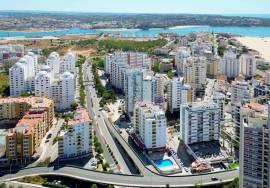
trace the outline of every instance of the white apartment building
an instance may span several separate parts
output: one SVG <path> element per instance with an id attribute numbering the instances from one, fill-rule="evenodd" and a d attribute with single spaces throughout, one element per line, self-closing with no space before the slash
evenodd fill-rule
<path id="1" fill-rule="evenodd" d="M 76 90 L 75 83 L 75 78 L 73 74 L 69 72 L 64 72 L 66 73 L 61 74 L 59 79 L 60 80 L 55 82 L 52 88 L 52 96 L 55 101 L 55 105 L 56 109 L 61 111 L 64 110 L 69 109 L 71 108 L 71 104 L 74 103 L 75 99 L 75 94 Z"/>
<path id="2" fill-rule="evenodd" d="M 203 102 L 189 103 L 181 105 L 180 112 L 180 121 L 181 137 L 185 144 L 191 144 L 195 143 L 211 141 L 215 140 L 219 140 L 220 136 L 220 109 L 218 105 L 216 103 L 208 101 Z"/>
<path id="3" fill-rule="evenodd" d="M 67 124 L 67 129 L 60 132 L 59 136 L 58 147 L 59 156 L 60 160 L 71 159 L 77 159 L 81 157 L 85 157 L 91 155 L 92 151 L 92 127 L 90 118 L 86 109 L 78 109 L 75 114 L 73 119 L 69 120 Z"/>
<path id="4" fill-rule="evenodd" d="M 163 103 L 164 101 L 164 81 L 161 75 L 157 75 L 159 74 L 154 75 L 154 72 L 145 70 L 143 70 L 143 74 L 142 91 L 142 95 L 143 101 L 147 101 L 155 103 Z"/>
<path id="5" fill-rule="evenodd" d="M 194 91 L 192 87 L 190 85 L 184 84 L 184 79 L 181 77 L 177 77 L 179 78 L 174 78 L 171 80 L 170 81 L 168 87 L 168 96 L 167 94 L 168 102 L 168 107 L 171 113 L 180 111 L 180 105 L 189 102 L 193 102 L 194 100 Z"/>
<path id="6" fill-rule="evenodd" d="M 53 80 L 51 78 L 50 74 L 48 72 L 44 71 L 40 71 L 35 78 L 35 96 L 44 97 L 51 97 L 51 85 Z"/>
<path id="7" fill-rule="evenodd" d="M 183 68 L 185 63 L 187 62 L 187 58 L 190 57 L 190 53 L 191 53 L 189 48 L 185 47 L 180 47 L 176 53 L 175 59 L 175 63 L 177 68 L 177 71 L 178 75 L 182 76 L 183 74 L 184 68 Z"/>
<path id="8" fill-rule="evenodd" d="M 144 68 L 150 70 L 151 66 L 151 59 L 145 53 L 133 52 L 116 52 L 113 54 L 107 54 L 105 57 L 105 73 L 109 75 L 111 84 L 117 88 L 123 90 L 124 88 L 123 82 L 124 80 L 124 75 L 125 69 L 130 68 Z"/>
<path id="9" fill-rule="evenodd" d="M 166 148 L 167 132 L 167 121 L 165 116 L 165 112 L 158 106 L 153 105 L 152 103 L 144 102 L 139 102 L 141 103 L 136 103 L 136 105 L 134 111 L 135 112 L 134 117 L 134 123 L 136 134 L 139 138 L 139 139 L 147 150 L 150 151 L 164 150 Z"/>
<path id="10" fill-rule="evenodd" d="M 234 78 L 238 76 L 239 75 L 239 71 L 240 67 L 239 62 L 236 56 L 236 54 L 230 51 L 228 52 L 226 52 L 223 57 L 221 63 L 221 73 L 225 75 L 229 78 Z"/>
<path id="11" fill-rule="evenodd" d="M 56 75 L 60 73 L 60 65 L 61 61 L 60 56 L 57 52 L 53 52 L 48 56 L 47 61 L 47 65 L 51 68 L 51 72 L 52 71 L 54 75 Z"/>
<path id="12" fill-rule="evenodd" d="M 74 74 L 76 73 L 76 67 L 77 55 L 75 53 L 71 52 L 67 53 L 62 59 L 62 61 L 60 65 L 60 72 L 62 73 L 66 72 L 70 72 Z"/>
<path id="13" fill-rule="evenodd" d="M 225 95 L 223 93 L 219 92 L 214 92 L 211 98 L 212 98 L 212 101 L 217 104 L 218 104 L 218 105 L 220 109 L 220 118 L 223 120 L 225 116 L 224 117 L 225 109 Z"/>
<path id="14" fill-rule="evenodd" d="M 250 99 L 251 96 L 250 95 L 249 86 L 247 82 L 245 81 L 233 81 L 230 89 L 231 91 L 231 101 L 232 103 L 241 102 L 241 101 Z"/>
<path id="15" fill-rule="evenodd" d="M 24 92 L 32 92 L 34 89 L 34 79 L 36 74 L 37 64 L 37 56 L 30 52 L 22 58 L 13 66 L 9 69 L 10 92 L 11 96 L 17 96 L 21 95 Z"/>
<path id="16" fill-rule="evenodd" d="M 254 56 L 249 54 L 243 54 L 242 56 L 241 54 L 240 61 L 240 73 L 244 75 L 244 76 L 249 78 L 255 76 L 256 74 L 256 60 Z"/>
<path id="17" fill-rule="evenodd" d="M 205 88 L 206 84 L 206 72 L 207 68 L 206 59 L 202 57 L 191 57 L 189 58 L 188 58 L 186 63 L 184 65 L 184 81 L 197 91 L 202 90 Z"/>

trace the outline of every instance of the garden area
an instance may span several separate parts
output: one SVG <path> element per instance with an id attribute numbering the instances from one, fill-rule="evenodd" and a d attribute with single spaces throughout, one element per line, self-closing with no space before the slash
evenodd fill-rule
<path id="1" fill-rule="evenodd" d="M 102 107 L 109 102 L 115 102 L 117 99 L 115 91 L 112 89 L 108 89 L 104 86 L 102 85 L 99 74 L 98 73 L 98 67 L 97 63 L 93 62 L 92 64 L 92 68 L 95 82 L 96 88 L 98 92 L 98 94 L 101 98 L 100 102 L 100 106 Z"/>

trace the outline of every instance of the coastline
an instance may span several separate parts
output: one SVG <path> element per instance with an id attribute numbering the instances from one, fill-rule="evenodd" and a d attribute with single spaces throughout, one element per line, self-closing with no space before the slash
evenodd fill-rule
<path id="1" fill-rule="evenodd" d="M 269 62 L 270 62 L 270 37 L 254 37 L 246 36 L 243 36 L 239 37 L 235 37 L 236 41 L 237 40 L 244 45 L 251 49 L 255 50 L 259 53 L 262 58 Z"/>

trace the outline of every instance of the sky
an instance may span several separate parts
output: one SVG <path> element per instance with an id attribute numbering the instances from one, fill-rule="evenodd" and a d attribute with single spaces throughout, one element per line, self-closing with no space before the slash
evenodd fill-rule
<path id="1" fill-rule="evenodd" d="M 0 10 L 30 10 L 53 11 L 87 12 L 100 12 L 123 13 L 182 13 L 223 14 L 270 14 L 270 0 L 0 0 Z"/>

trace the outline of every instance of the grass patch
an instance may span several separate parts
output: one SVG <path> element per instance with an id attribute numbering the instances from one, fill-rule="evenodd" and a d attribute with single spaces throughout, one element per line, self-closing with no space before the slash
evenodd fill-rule
<path id="1" fill-rule="evenodd" d="M 41 185 L 46 182 L 46 179 L 42 178 L 44 177 L 38 176 L 27 176 L 29 177 L 24 177 L 20 179 L 18 179 L 19 182 L 28 183 L 34 184 Z"/>
<path id="2" fill-rule="evenodd" d="M 123 40 L 119 40 L 112 39 L 108 40 L 100 40 L 98 43 L 99 48 L 105 48 L 106 50 L 113 51 L 117 50 L 128 51 L 132 51 L 149 52 L 153 52 L 154 48 L 161 47 L 165 45 L 167 43 L 165 39 L 152 40 L 146 41 L 139 41 Z"/>
<path id="3" fill-rule="evenodd" d="M 239 163 L 237 162 L 233 162 L 235 163 L 229 163 L 229 169 L 235 169 L 239 167 Z"/>

